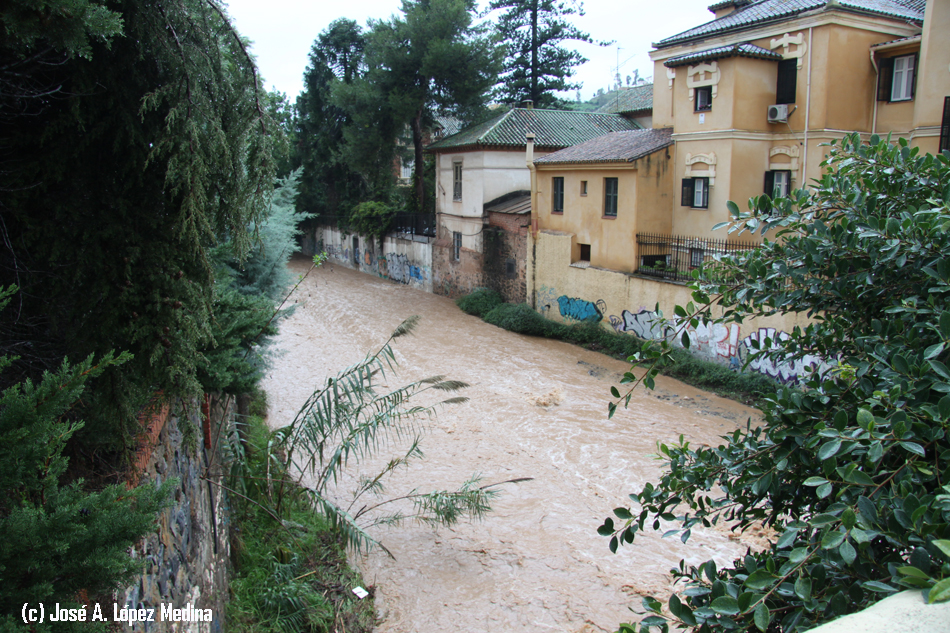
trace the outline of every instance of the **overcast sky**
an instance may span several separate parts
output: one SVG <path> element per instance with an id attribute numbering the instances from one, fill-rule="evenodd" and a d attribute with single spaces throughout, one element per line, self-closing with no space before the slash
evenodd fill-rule
<path id="1" fill-rule="evenodd" d="M 302 77 L 313 41 L 334 20 L 341 17 L 354 20 L 365 27 L 368 18 L 385 19 L 400 12 L 401 0 L 346 0 L 339 3 L 326 0 L 226 0 L 237 29 L 253 42 L 252 51 L 256 57 L 267 88 L 286 93 L 292 102 L 302 88 Z M 578 69 L 576 79 L 583 83 L 581 98 L 587 100 L 600 88 L 609 88 L 619 63 L 622 80 L 638 71 L 643 78 L 652 76 L 653 68 L 648 56 L 652 43 L 711 20 L 714 16 L 705 8 L 716 0 L 588 0 L 584 3 L 585 17 L 574 16 L 576 25 L 597 40 L 615 40 L 615 45 L 602 48 L 587 44 L 570 42 L 590 61 Z"/>

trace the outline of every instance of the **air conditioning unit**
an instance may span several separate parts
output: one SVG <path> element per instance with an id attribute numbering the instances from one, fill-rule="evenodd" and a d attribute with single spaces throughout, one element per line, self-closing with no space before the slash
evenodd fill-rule
<path id="1" fill-rule="evenodd" d="M 767 118 L 769 123 L 785 123 L 788 119 L 788 105 L 784 104 L 777 104 L 768 106 Z"/>

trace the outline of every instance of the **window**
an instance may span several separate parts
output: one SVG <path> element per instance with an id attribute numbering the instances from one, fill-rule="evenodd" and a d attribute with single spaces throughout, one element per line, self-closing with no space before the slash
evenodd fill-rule
<path id="1" fill-rule="evenodd" d="M 950 96 L 945 97 L 940 135 L 939 147 L 939 151 L 950 150 Z"/>
<path id="2" fill-rule="evenodd" d="M 787 197 L 790 191 L 791 179 L 791 170 L 773 170 L 765 172 L 765 180 L 764 193 L 774 198 L 779 197 Z"/>
<path id="3" fill-rule="evenodd" d="M 696 268 L 702 265 L 704 260 L 704 250 L 701 248 L 690 248 L 689 251 L 690 263 L 690 267 Z"/>
<path id="4" fill-rule="evenodd" d="M 682 193 L 681 206 L 686 206 L 694 208 L 708 208 L 709 186 L 709 179 L 706 177 L 698 177 L 696 178 L 687 178 L 682 180 Z"/>
<path id="5" fill-rule="evenodd" d="M 579 261 L 590 262 L 591 256 L 591 246 L 588 244 L 578 244 L 580 253 Z"/>
<path id="6" fill-rule="evenodd" d="M 912 100 L 915 94 L 916 72 L 918 58 L 917 54 L 881 59 L 879 63 L 878 88 L 878 101 L 886 101 L 891 102 Z"/>
<path id="7" fill-rule="evenodd" d="M 797 68 L 798 60 L 794 58 L 792 59 L 783 60 L 778 63 L 778 75 L 776 93 L 776 104 L 794 104 L 796 99 L 797 79 Z"/>
<path id="8" fill-rule="evenodd" d="M 460 257 L 462 241 L 462 234 L 459 232 L 453 232 L 453 257 L 454 261 L 459 261 Z"/>
<path id="9" fill-rule="evenodd" d="M 453 201 L 462 201 L 462 162 L 455 162 L 453 165 Z"/>
<path id="10" fill-rule="evenodd" d="M 517 274 L 516 261 L 509 257 L 506 261 L 506 277 L 510 279 L 516 278 Z"/>
<path id="11" fill-rule="evenodd" d="M 695 88 L 695 103 L 694 101 L 695 112 L 703 112 L 711 110 L 712 103 L 712 86 L 705 86 L 703 87 Z"/>
<path id="12" fill-rule="evenodd" d="M 403 158 L 401 161 L 401 178 L 406 180 L 411 179 L 413 175 L 413 171 L 414 159 L 410 158 Z"/>
<path id="13" fill-rule="evenodd" d="M 618 201 L 618 178 L 605 178 L 604 216 L 613 217 L 617 217 Z"/>
<path id="14" fill-rule="evenodd" d="M 580 184 L 580 195 L 583 196 L 587 196 L 588 192 L 588 181 L 584 180 L 582 180 Z"/>
<path id="15" fill-rule="evenodd" d="M 562 214 L 564 210 L 564 177 L 552 177 L 552 213 Z"/>

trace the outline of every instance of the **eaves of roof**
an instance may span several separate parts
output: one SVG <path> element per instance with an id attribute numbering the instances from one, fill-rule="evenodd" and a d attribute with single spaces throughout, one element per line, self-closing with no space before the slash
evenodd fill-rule
<path id="1" fill-rule="evenodd" d="M 673 144 L 672 135 L 673 128 L 634 130 L 616 132 L 592 139 L 586 142 L 549 154 L 534 161 L 536 165 L 593 164 L 629 163 Z"/>
<path id="2" fill-rule="evenodd" d="M 430 152 L 454 151 L 464 149 L 514 149 L 526 147 L 526 133 L 533 133 L 535 137 L 535 148 L 558 149 L 571 146 L 611 132 L 634 129 L 636 125 L 616 114 L 515 108 L 490 120 L 466 129 L 437 141 L 426 149 Z"/>
<path id="3" fill-rule="evenodd" d="M 664 62 L 665 66 L 671 68 L 706 61 L 734 57 L 744 57 L 768 60 L 779 61 L 783 59 L 782 55 L 749 43 L 739 43 L 727 46 L 722 46 L 669 59 Z"/>
<path id="4" fill-rule="evenodd" d="M 926 0 L 756 0 L 724 16 L 657 42 L 652 45 L 660 49 L 716 35 L 740 31 L 769 23 L 786 21 L 804 13 L 825 9 L 834 9 L 889 17 L 901 20 L 923 23 Z"/>

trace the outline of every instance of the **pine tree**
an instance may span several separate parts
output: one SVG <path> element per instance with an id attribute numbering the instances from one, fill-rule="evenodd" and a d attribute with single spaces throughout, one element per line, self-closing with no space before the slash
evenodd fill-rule
<path id="1" fill-rule="evenodd" d="M 489 11 L 499 11 L 496 28 L 502 40 L 506 42 L 506 53 L 499 91 L 501 100 L 506 103 L 518 104 L 530 99 L 536 107 L 552 107 L 561 103 L 554 93 L 579 89 L 582 85 L 570 81 L 576 67 L 588 61 L 579 52 L 565 48 L 562 43 L 569 41 L 595 43 L 590 35 L 574 26 L 567 18 L 574 15 L 584 16 L 582 3 L 569 2 L 565 0 L 492 0 L 488 7 Z M 606 46 L 609 42 L 595 42 L 599 45 Z"/>

